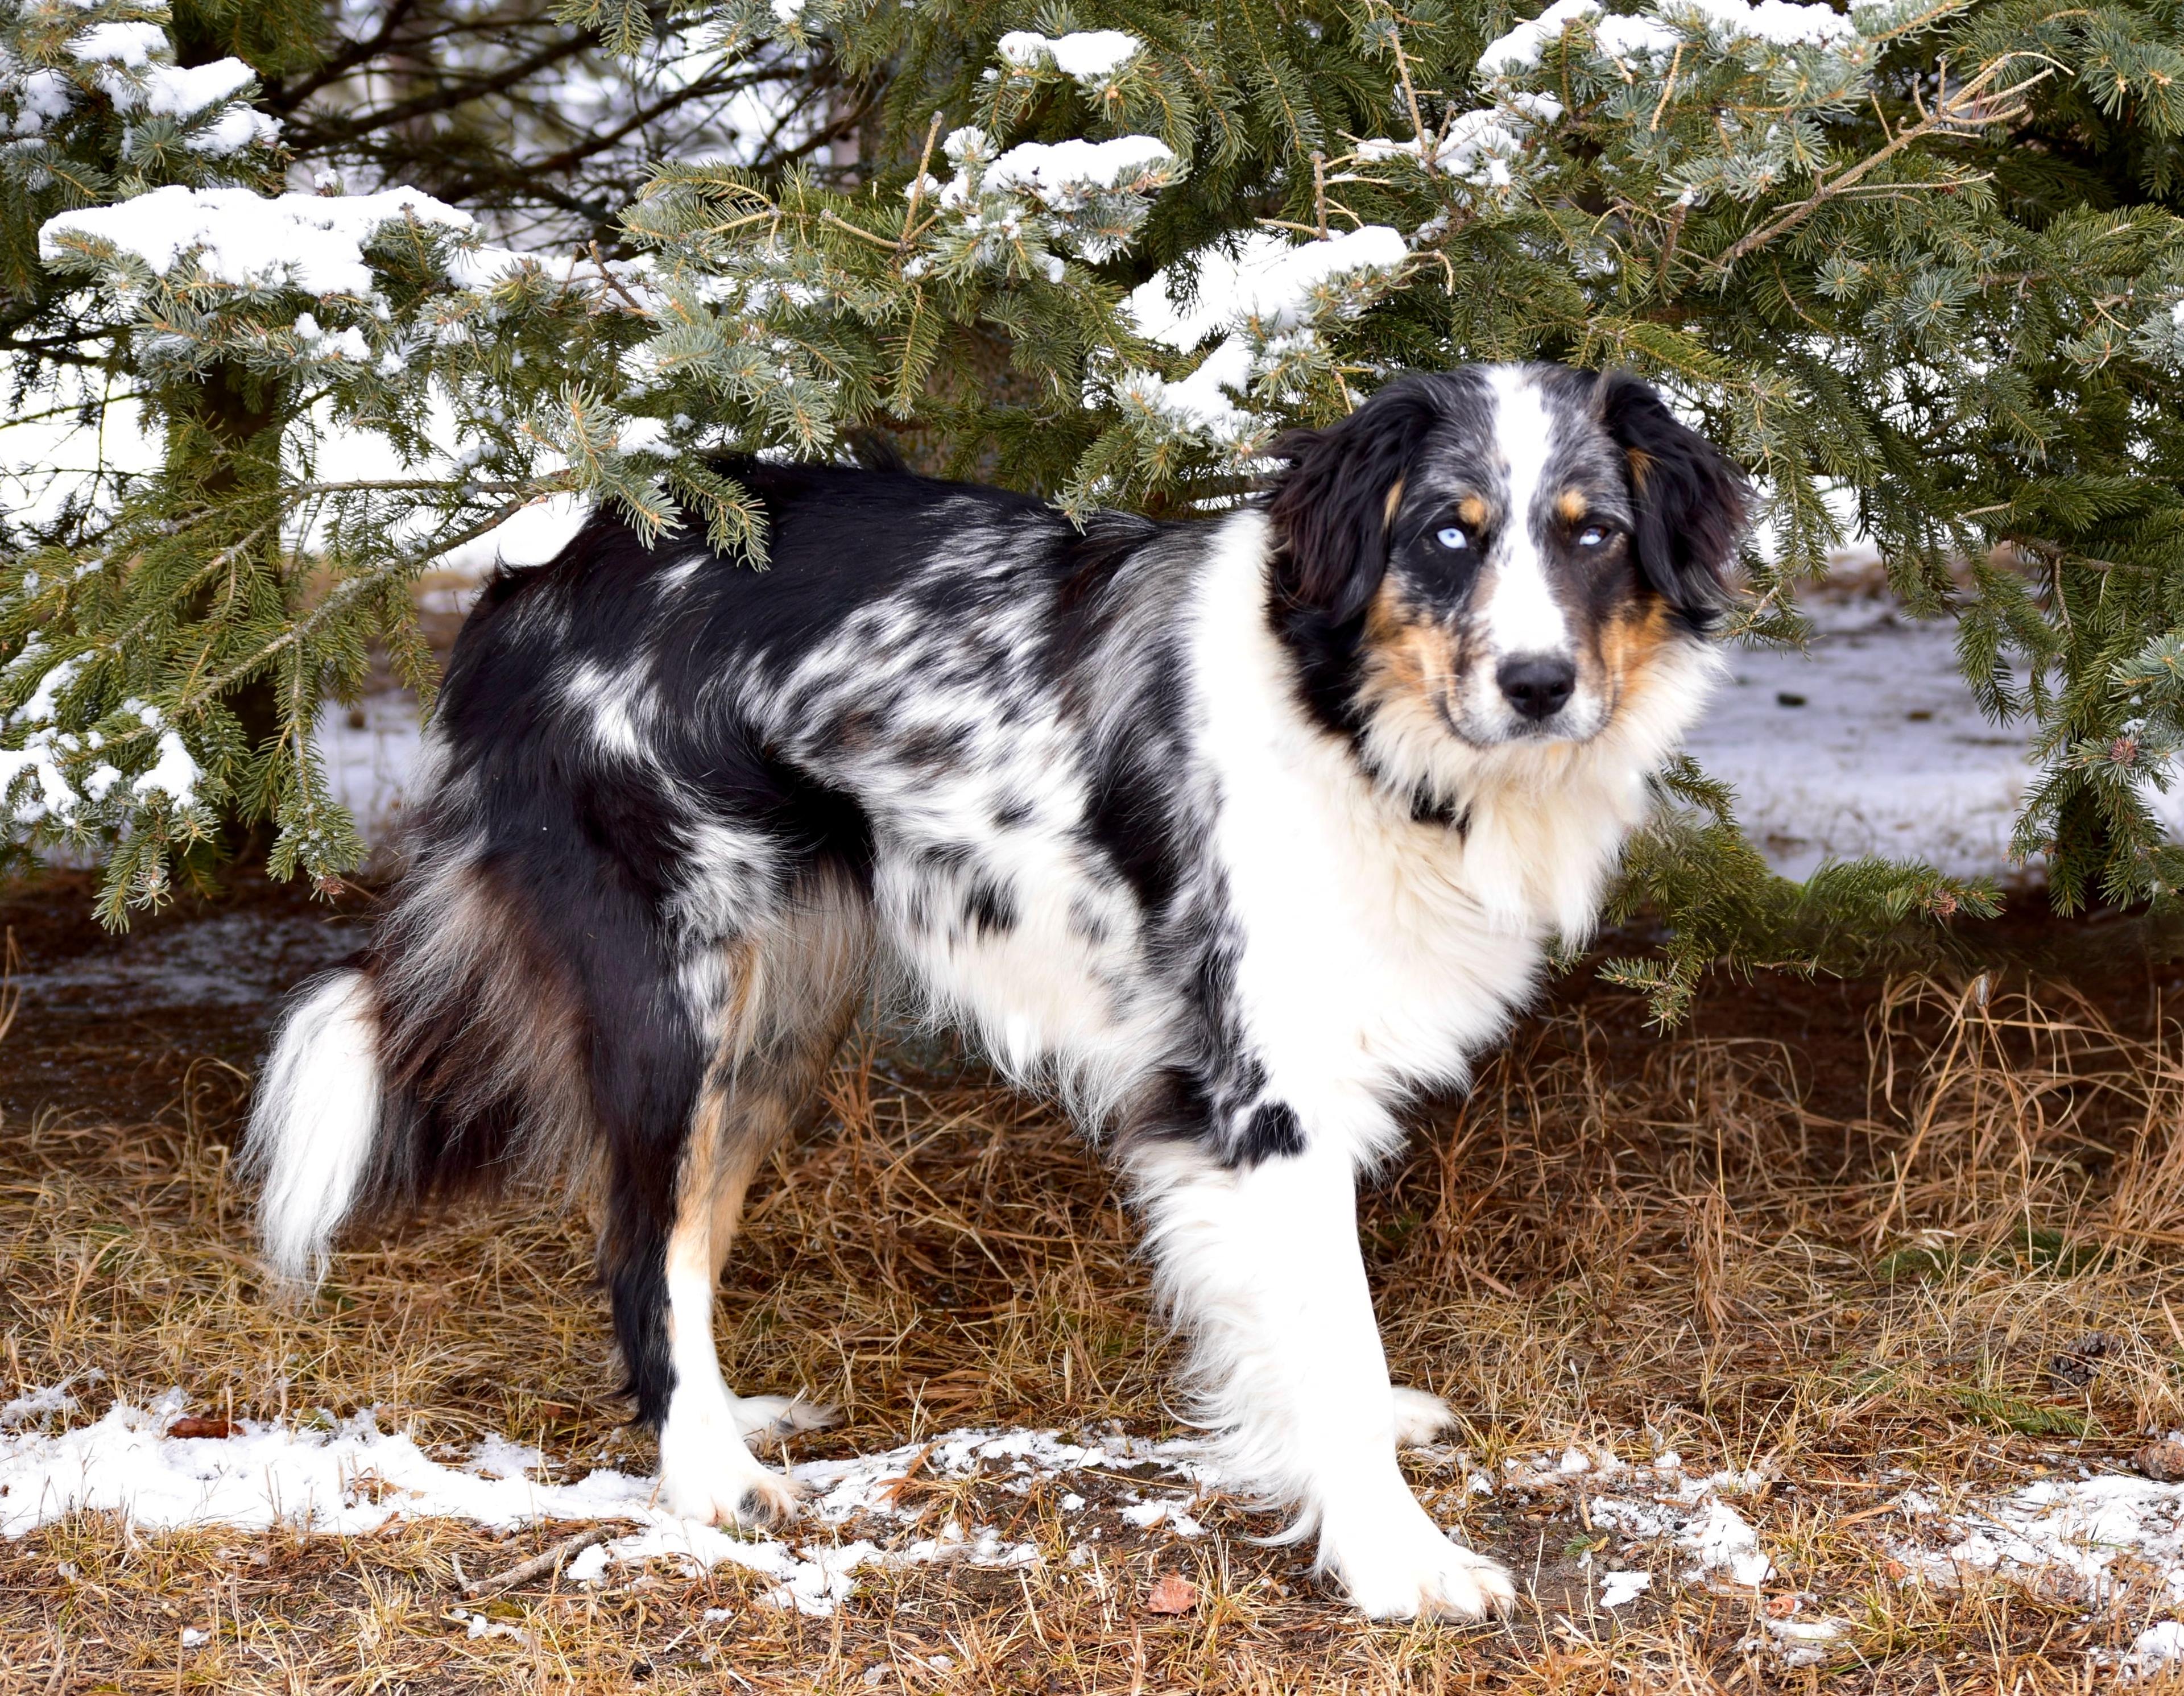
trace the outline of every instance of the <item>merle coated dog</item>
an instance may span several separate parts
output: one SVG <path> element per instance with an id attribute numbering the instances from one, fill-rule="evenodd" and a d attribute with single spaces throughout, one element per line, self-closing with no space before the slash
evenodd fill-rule
<path id="1" fill-rule="evenodd" d="M 572 1169 L 595 1187 L 602 1269 L 639 1416 L 659 1428 L 662 1499 L 689 1516 L 744 1520 L 794 1511 L 793 1484 L 753 1458 L 745 1437 L 817 1412 L 782 1398 L 739 1398 L 722 1380 L 711 1335 L 716 1281 L 755 1169 L 812 1111 L 823 1068 L 869 996 L 891 984 L 973 1032 L 1011 1076 L 1056 1091 L 1133 1180 L 1164 1300 L 1193 1340 L 1190 1385 L 1228 1475 L 1281 1506 L 1362 1610 L 1477 1617 L 1512 1595 L 1507 1574 L 1446 1537 L 1405 1487 L 1396 1455 L 1451 1418 L 1437 1398 L 1390 1386 L 1355 1232 L 1355 1185 L 1396 1147 L 1406 1098 L 1456 1084 L 1535 987 L 1548 941 L 1587 933 L 1604 879 L 1719 668 L 1705 639 L 1745 518 L 1744 480 L 1635 378 L 1505 365 L 1397 378 L 1334 428 L 1284 438 L 1270 489 L 1223 516 L 1169 525 L 1106 514 L 1080 527 L 1036 499 L 894 471 L 741 461 L 729 468 L 764 503 L 771 563 L 761 573 L 685 536 L 649 546 L 602 510 L 553 563 L 494 579 L 461 633 L 432 723 L 400 874 L 359 959 L 300 991 L 265 1071 L 249 1138 L 270 1259 L 291 1279 L 315 1276 L 343 1222 L 511 1172 Z"/>

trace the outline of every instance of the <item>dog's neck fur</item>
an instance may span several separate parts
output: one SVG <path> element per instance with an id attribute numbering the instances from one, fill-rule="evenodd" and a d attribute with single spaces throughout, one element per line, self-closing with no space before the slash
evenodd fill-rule
<path id="1" fill-rule="evenodd" d="M 1460 740 L 1426 701 L 1412 699 L 1365 707 L 1360 618 L 1343 622 L 1284 605 L 1273 580 L 1272 541 L 1264 514 L 1251 509 L 1227 519 L 1220 550 L 1255 554 L 1278 692 L 1296 717 L 1344 750 L 1368 806 L 1387 817 L 1390 836 L 1453 881 L 1500 927 L 1551 929 L 1572 944 L 1591 934 L 1605 884 L 1627 836 L 1644 822 L 1650 807 L 1649 781 L 1678 750 L 1724 670 L 1717 651 L 1694 635 L 1672 644 L 1616 706 L 1602 731 L 1587 741 L 1521 740 L 1483 748 Z"/>

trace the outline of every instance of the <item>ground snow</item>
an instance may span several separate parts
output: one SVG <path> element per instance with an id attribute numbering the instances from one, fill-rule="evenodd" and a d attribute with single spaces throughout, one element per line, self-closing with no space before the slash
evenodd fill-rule
<path id="1" fill-rule="evenodd" d="M 1956 665 L 1953 624 L 1909 622 L 1886 596 L 1828 589 L 1807 600 L 1817 632 L 1806 650 L 1734 646 L 1725 650 L 1733 680 L 1718 692 L 1686 745 L 1701 767 L 1736 789 L 1738 818 L 1776 870 L 1802 879 L 1825 862 L 1866 856 L 1925 860 L 1952 875 L 2012 875 L 2009 842 L 2020 801 L 2031 778 L 2023 724 L 1997 724 L 1983 716 Z M 2184 789 L 2145 797 L 2170 832 L 2184 831 Z"/>
<path id="2" fill-rule="evenodd" d="M 2157 1623 L 2139 1633 L 2131 1649 L 2107 1662 L 2114 1665 L 2126 1682 L 2164 1673 L 2175 1663 L 2184 1660 L 2184 1624 L 2173 1621 Z"/>
<path id="3" fill-rule="evenodd" d="M 1735 1470 L 1688 1476 L 1674 1453 L 1663 1454 L 1650 1463 L 1633 1465 L 1611 1454 L 1571 1448 L 1560 1455 L 1507 1461 L 1498 1489 L 1522 1492 L 1582 1493 L 1588 1523 L 1637 1544 L 1668 1544 L 1690 1559 L 1681 1576 L 1688 1582 L 1758 1587 L 1773 1576 L 1773 1565 L 1760 1547 L 1757 1530 L 1725 1498 L 1754 1490 L 1763 1481 L 1756 1475 Z M 1603 1606 L 1621 1606 L 1646 1586 L 1632 1582 L 1641 1574 L 1608 1573 L 1602 1578 Z M 1494 1491 L 1497 1481 L 1482 1476 L 1474 1481 Z M 1611 1587 L 1618 1593 L 1616 1602 L 1605 1599 Z"/>
<path id="4" fill-rule="evenodd" d="M 0 1405 L 0 1431 L 38 1423 L 53 1417 L 64 1415 L 75 1409 L 77 1402 L 64 1384 L 32 1389 Z"/>
<path id="5" fill-rule="evenodd" d="M 1919 1491 L 1907 1492 L 1898 1505 L 1914 1531 L 1891 1550 L 1915 1578 L 1951 1585 L 1971 1576 L 1994 1575 L 2098 1603 L 2106 1601 L 2128 1582 L 2152 1587 L 2167 1606 L 2184 1606 L 2184 1483 L 2164 1483 L 2134 1475 L 2105 1475 L 2074 1479 L 2044 1479 L 1997 1498 L 1970 1498 L 1945 1507 Z"/>
<path id="6" fill-rule="evenodd" d="M 178 1391 L 143 1409 L 119 1401 L 95 1423 L 56 1432 L 8 1430 L 67 1413 L 75 1402 L 58 1387 L 25 1393 L 0 1409 L 0 1535 L 14 1539 L 70 1513 L 111 1511 L 142 1530 L 292 1526 L 325 1535 L 365 1535 L 397 1519 L 450 1518 L 504 1530 L 545 1520 L 619 1520 L 631 1529 L 577 1556 L 564 1575 L 572 1582 L 598 1582 L 612 1568 L 664 1558 L 692 1570 L 732 1563 L 773 1581 L 766 1599 L 811 1614 L 827 1614 L 850 1594 L 861 1568 L 947 1562 L 991 1567 L 1026 1566 L 1039 1559 L 1035 1544 L 1008 1541 L 997 1527 L 947 1520 L 928 1531 L 903 1487 L 911 1481 L 977 1479 L 1014 1496 L 1045 1480 L 1127 1475 L 1189 1490 L 1122 1509 L 1139 1526 L 1167 1522 L 1180 1536 L 1201 1531 L 1187 1511 L 1210 1478 L 1193 1445 L 1110 1435 L 1074 1443 L 1048 1430 L 962 1430 L 870 1456 L 801 1463 L 790 1470 L 809 1492 L 803 1517 L 788 1538 L 733 1531 L 676 1517 L 653 1505 L 655 1481 L 602 1467 L 566 1484 L 532 1476 L 547 1470 L 538 1449 L 489 1435 L 459 1462 L 432 1459 L 406 1433 L 382 1431 L 371 1413 L 307 1426 L 243 1420 L 228 1437 L 170 1437 L 164 1434 L 184 1405 Z"/>
<path id="7" fill-rule="evenodd" d="M 769 1604 L 825 1615 L 851 1594 L 861 1570 L 942 1563 L 1005 1568 L 1035 1564 L 1040 1551 L 985 1522 L 926 1524 L 922 1485 L 970 1481 L 1011 1497 L 1056 1482 L 1072 1565 L 1094 1559 L 1094 1512 L 1186 1538 L 1205 1534 L 1193 1511 L 1220 1481 L 1195 1442 L 1143 1441 L 1115 1431 L 1073 1441 L 1052 1430 L 964 1429 L 870 1455 L 802 1462 L 788 1469 L 807 1492 L 804 1516 L 783 1536 L 726 1531 L 657 1509 L 655 1481 L 610 1469 L 552 1465 L 537 1448 L 488 1434 L 459 1457 L 437 1458 L 366 1412 L 341 1421 L 322 1413 L 303 1423 L 242 1420 L 225 1438 L 167 1436 L 186 1404 L 178 1390 L 143 1408 L 118 1400 L 95 1422 L 55 1430 L 79 1405 L 68 1384 L 29 1389 L 0 1406 L 0 1536 L 14 1539 L 73 1513 L 115 1512 L 142 1531 L 290 1526 L 322 1535 L 364 1536 L 396 1520 L 453 1519 L 504 1531 L 546 1521 L 600 1521 L 625 1529 L 570 1560 L 563 1582 L 598 1584 L 616 1570 L 663 1559 L 689 1572 L 730 1564 L 760 1575 Z M 2184 1606 L 2184 1485 L 2109 1475 L 2043 1480 L 1996 1497 L 1959 1497 L 1946 1507 L 1914 1488 L 1895 1504 L 1908 1529 L 1887 1543 L 1907 1582 L 1953 1584 L 1988 1575 L 2100 1604 L 2132 1582 L 2167 1607 Z M 1749 1591 L 1776 1577 L 1752 1523 L 1731 1503 L 1768 1481 L 1748 1470 L 1688 1474 L 1673 1453 L 1638 1464 L 1575 1448 L 1476 1472 L 1459 1451 L 1421 1451 L 1427 1462 L 1462 1467 L 1467 1494 L 1556 1498 L 1630 1554 L 1658 1550 L 1683 1584 Z M 1796 1666 L 1825 1660 L 1849 1629 L 1842 1621 L 1803 1612 L 1796 1597 L 1786 1616 L 1770 1612 L 1749 1644 Z M 2095 1657 L 2131 1678 L 2184 1660 L 2184 1626 L 2164 1621 L 2141 1632 L 2131 1649 Z M 1600 1571 L 1596 1600 L 1613 1611 L 1655 1588 L 1659 1560 Z"/>

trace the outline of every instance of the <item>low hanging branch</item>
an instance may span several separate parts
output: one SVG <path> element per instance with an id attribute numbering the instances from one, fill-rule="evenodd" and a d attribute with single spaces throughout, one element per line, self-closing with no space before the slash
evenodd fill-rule
<path id="1" fill-rule="evenodd" d="M 1017 30 L 957 8 L 696 0 L 672 17 L 637 0 L 511 0 L 498 45 L 438 0 L 401 1 L 447 42 L 365 3 L 343 42 L 295 12 L 280 62 L 192 64 L 135 0 L 0 0 L 0 310 L 31 413 L 131 401 L 167 457 L 151 476 L 49 478 L 0 531 L 0 814 L 10 851 L 106 854 L 109 917 L 205 862 L 228 814 L 273 818 L 276 866 L 326 880 L 365 853 L 314 752 L 321 698 L 354 696 L 380 650 L 429 679 L 410 602 L 418 572 L 548 494 L 610 505 L 652 536 L 698 526 L 730 558 L 763 561 L 764 522 L 723 455 L 833 456 L 861 430 L 883 428 L 926 469 L 1005 482 L 1084 516 L 1103 506 L 1217 512 L 1250 494 L 1284 429 L 1330 423 L 1396 369 L 1540 356 L 1635 366 L 1761 478 L 1771 550 L 1751 555 L 1739 638 L 1797 641 L 1797 593 L 1854 533 L 1878 549 L 1907 604 L 1953 618 L 1966 686 L 2023 740 L 2036 772 L 2014 839 L 2063 899 L 2170 900 L 2184 868 L 2148 799 L 2184 739 L 2184 682 L 2162 660 L 2184 633 L 2184 229 L 2169 197 L 2108 163 L 2169 157 L 2184 129 L 2169 0 L 2062 8 L 1946 0 L 1556 8 L 1527 22 L 1481 0 L 1435 9 L 1223 0 L 1093 10 Z M 1669 1014 L 1716 961 L 1822 962 L 1994 902 L 1992 890 L 1920 865 L 1864 862 L 1786 885 L 1736 830 L 1732 799 L 1691 771 L 1663 784 L 1658 829 L 1633 850 L 1619 902 L 1661 920 L 1659 951 L 1616 971 Z M 451 125 L 308 151 L 340 127 L 317 103 L 398 50 L 416 55 L 413 85 L 348 114 L 437 100 Z M 660 103 L 690 86 L 778 93 L 732 155 Z M 237 429 L 205 427 L 205 372 L 229 373 Z M 371 174 L 398 156 L 465 205 Z M 2055 550 L 2034 572 L 1993 550 L 2016 534 Z M 236 692 L 272 684 L 278 724 L 237 710 Z M 599 111 L 550 85 L 568 67 Z M 2098 137 L 2103 165 L 2059 174 Z M 516 192 L 526 162 L 561 174 Z M 323 165 L 323 193 L 283 192 Z"/>

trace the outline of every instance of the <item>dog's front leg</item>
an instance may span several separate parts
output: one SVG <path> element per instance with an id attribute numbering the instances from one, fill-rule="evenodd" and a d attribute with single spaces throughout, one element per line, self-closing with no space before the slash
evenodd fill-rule
<path id="1" fill-rule="evenodd" d="M 1514 1587 L 1502 1566 L 1451 1542 L 1413 1498 L 1396 1464 L 1397 1407 L 1372 1307 L 1356 1230 L 1355 1174 L 1347 1151 L 1308 1141 L 1304 1152 L 1227 1167 L 1196 1146 L 1171 1141 L 1143 1146 L 1134 1161 L 1164 1298 L 1191 1337 L 1194 1386 L 1203 1418 L 1219 1433 L 1223 1473 L 1297 1513 L 1293 1536 L 1318 1534 L 1319 1564 L 1371 1617 L 1478 1619 L 1512 1600 Z"/>

